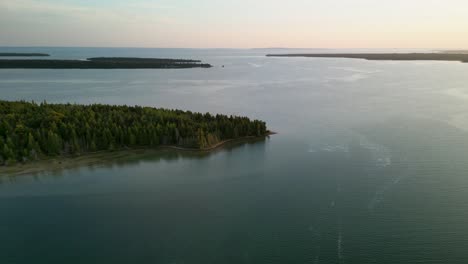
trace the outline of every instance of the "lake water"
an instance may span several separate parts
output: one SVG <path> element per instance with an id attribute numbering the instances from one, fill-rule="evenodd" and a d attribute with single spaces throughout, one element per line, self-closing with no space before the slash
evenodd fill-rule
<path id="1" fill-rule="evenodd" d="M 456 62 L 401 62 L 306 58 L 268 58 L 263 56 L 271 50 L 188 50 L 180 49 L 4 48 L 5 51 L 51 52 L 55 58 L 84 58 L 96 56 L 121 56 L 197 58 L 214 65 L 212 69 L 161 70 L 0 70 L 0 98 L 6 100 L 19 99 L 54 102 L 126 104 L 184 109 L 204 112 L 243 115 L 264 120 L 270 129 L 280 133 L 257 143 L 234 146 L 206 155 L 185 154 L 165 151 L 136 159 L 121 159 L 111 163 L 43 174 L 0 178 L 0 263 L 10 264 L 23 263 L 237 263 L 466 263 L 468 256 L 468 65 Z M 303 51 L 276 50 L 283 53 Z"/>

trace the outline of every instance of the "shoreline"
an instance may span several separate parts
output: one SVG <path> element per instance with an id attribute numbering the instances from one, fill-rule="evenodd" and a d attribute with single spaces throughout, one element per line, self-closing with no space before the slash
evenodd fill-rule
<path id="1" fill-rule="evenodd" d="M 200 149 L 180 147 L 168 145 L 159 146 L 158 148 L 165 149 L 170 149 L 179 151 L 192 152 L 210 152 L 223 147 L 227 144 L 232 143 L 238 141 L 242 142 L 243 141 L 247 142 L 249 140 L 264 138 L 277 134 L 276 132 L 269 131 L 268 133 L 262 136 L 251 136 L 234 139 L 225 140 L 207 148 Z"/>
<path id="2" fill-rule="evenodd" d="M 177 69 L 200 68 L 209 68 L 213 67 L 211 64 L 205 63 L 199 60 L 179 59 L 144 58 L 122 57 L 97 57 L 84 60 L 60 59 L 0 59 L 0 69 Z"/>
<path id="3" fill-rule="evenodd" d="M 44 53 L 19 53 L 15 52 L 11 53 L 7 52 L 0 52 L 0 57 L 48 57 L 51 55 Z"/>
<path id="4" fill-rule="evenodd" d="M 468 53 L 328 53 L 330 54 L 324 53 L 306 54 L 267 54 L 266 57 L 300 57 L 323 58 L 341 58 L 354 59 L 377 60 L 400 61 L 458 61 L 464 63 L 468 63 Z"/>
<path id="5" fill-rule="evenodd" d="M 145 147 L 122 149 L 111 151 L 105 151 L 91 152 L 73 156 L 61 156 L 23 163 L 19 163 L 9 166 L 0 166 L 0 178 L 5 177 L 18 176 L 32 174 L 39 174 L 77 168 L 87 166 L 100 165 L 108 163 L 153 153 L 159 153 L 167 150 L 181 153 L 206 154 L 210 153 L 228 146 L 231 144 L 245 144 L 254 141 L 264 139 L 276 134 L 275 132 L 270 132 L 265 135 L 257 137 L 256 136 L 252 136 L 226 140 L 218 143 L 208 148 L 201 149 L 180 147 L 168 145 L 164 145 L 152 148 L 150 147 Z"/>

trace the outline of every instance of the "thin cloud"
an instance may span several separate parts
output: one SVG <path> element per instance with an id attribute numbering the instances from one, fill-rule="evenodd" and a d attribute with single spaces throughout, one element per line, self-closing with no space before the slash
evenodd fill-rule
<path id="1" fill-rule="evenodd" d="M 143 9 L 149 11 L 170 9 L 173 7 L 159 5 L 152 3 L 133 3 L 123 6 L 107 8 L 95 7 L 90 7 L 73 4 L 64 4 L 52 3 L 47 1 L 29 0 L 11 0 L 0 4 L 0 8 L 7 14 L 13 15 L 15 13 L 19 14 L 18 19 L 21 19 L 21 17 L 39 15 L 49 15 L 66 17 L 68 19 L 91 20 L 98 20 L 104 22 L 109 22 L 113 21 L 117 22 L 136 23 L 148 23 L 169 24 L 174 22 L 175 20 L 167 16 L 159 15 L 158 16 L 141 14 L 139 9 Z"/>
<path id="2" fill-rule="evenodd" d="M 81 6 L 74 5 L 64 4 L 51 3 L 46 1 L 24 0 L 10 0 L 2 3 L 1 5 L 5 11 L 10 12 L 26 12 L 24 11 L 38 13 L 51 12 L 55 13 L 62 12 L 88 12 L 92 9 Z"/>

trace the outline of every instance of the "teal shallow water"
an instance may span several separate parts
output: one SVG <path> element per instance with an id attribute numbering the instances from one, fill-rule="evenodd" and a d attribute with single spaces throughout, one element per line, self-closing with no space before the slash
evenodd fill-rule
<path id="1" fill-rule="evenodd" d="M 262 51 L 207 50 L 58 49 L 54 52 L 69 58 L 114 55 L 199 58 L 218 67 L 207 69 L 154 71 L 150 70 L 0 70 L 1 98 L 58 102 L 134 104 L 244 115 L 265 120 L 271 129 L 280 133 L 264 141 L 225 149 L 206 155 L 189 155 L 166 151 L 142 158 L 52 173 L 0 178 L 0 263 L 418 263 L 463 263 L 468 257 L 468 227 L 465 223 L 468 216 L 468 165 L 466 161 L 468 150 L 468 64 L 448 62 L 375 62 L 359 60 L 294 58 L 264 58 Z M 54 54 L 53 49 L 35 50 Z"/>

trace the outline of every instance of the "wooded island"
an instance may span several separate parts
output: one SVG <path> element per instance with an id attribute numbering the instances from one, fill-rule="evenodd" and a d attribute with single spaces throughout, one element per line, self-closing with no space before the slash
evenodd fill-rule
<path id="1" fill-rule="evenodd" d="M 458 61 L 468 63 L 468 53 L 448 53 L 443 53 L 328 53 L 306 54 L 267 54 L 266 57 L 303 57 L 326 58 L 348 58 L 355 59 L 378 60 L 383 60 L 406 61 L 448 61 Z"/>
<path id="2" fill-rule="evenodd" d="M 0 101 L 0 165 L 7 165 L 59 156 L 67 156 L 107 150 L 115 150 L 147 147 L 170 146 L 198 150 L 204 150 L 228 140 L 252 137 L 261 137 L 269 134 L 264 121 L 252 120 L 246 117 L 204 114 L 187 111 L 135 106 L 123 106 L 95 104 L 91 105 L 38 103 L 21 101 L 16 102 Z"/>
<path id="3" fill-rule="evenodd" d="M 13 68 L 36 69 L 173 69 L 196 68 L 208 68 L 212 67 L 210 64 L 202 63 L 198 60 L 178 59 L 143 58 L 119 57 L 100 57 L 96 58 L 89 58 L 85 60 L 67 60 L 45 59 L 0 59 L 0 68 Z"/>
<path id="4" fill-rule="evenodd" d="M 16 52 L 12 53 L 4 52 L 0 52 L 0 57 L 47 57 L 51 55 L 44 53 L 18 53 Z"/>

